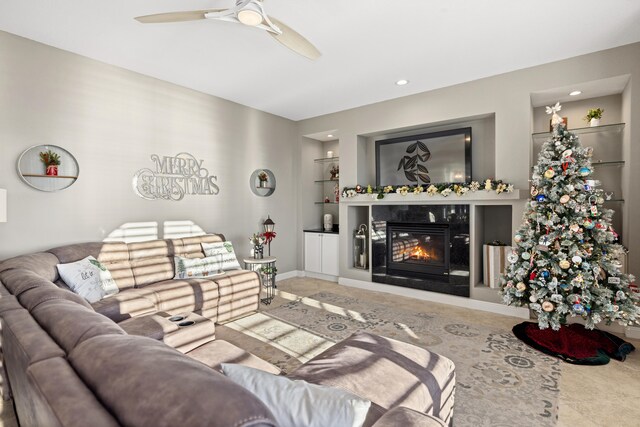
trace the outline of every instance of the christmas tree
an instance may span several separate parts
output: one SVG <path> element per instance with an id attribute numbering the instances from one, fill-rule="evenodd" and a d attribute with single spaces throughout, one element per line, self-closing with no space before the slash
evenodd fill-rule
<path id="1" fill-rule="evenodd" d="M 514 236 L 515 246 L 507 258 L 508 264 L 500 282 L 502 299 L 506 305 L 525 306 L 537 313 L 539 329 L 559 330 L 569 317 L 581 316 L 585 321 L 585 327 L 591 330 L 602 320 L 628 325 L 640 322 L 639 296 L 628 287 L 634 280 L 634 276 L 620 273 L 621 264 L 619 260 L 624 248 L 617 243 L 618 236 L 611 226 L 612 210 L 603 208 L 603 190 L 595 188 L 600 184 L 589 176 L 593 173 L 591 162 L 592 148 L 581 146 L 578 136 L 566 129 L 557 113 L 561 108 L 558 102 L 554 107 L 547 107 L 547 113 L 552 115 L 553 132 L 551 138 L 544 143 L 531 178 L 531 199 L 527 204 L 522 224 Z"/>

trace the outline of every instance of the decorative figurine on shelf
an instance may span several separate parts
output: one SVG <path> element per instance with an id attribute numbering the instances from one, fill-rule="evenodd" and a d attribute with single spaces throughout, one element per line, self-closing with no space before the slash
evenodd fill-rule
<path id="1" fill-rule="evenodd" d="M 263 246 L 266 240 L 263 234 L 259 233 L 254 233 L 249 239 L 253 246 L 253 253 L 254 259 L 263 259 Z"/>
<path id="2" fill-rule="evenodd" d="M 268 246 L 268 254 L 270 257 L 270 244 L 272 240 L 276 237 L 276 232 L 274 231 L 275 225 L 275 223 L 271 220 L 269 214 L 268 217 L 263 223 L 264 233 L 262 234 L 265 239 L 265 241 Z"/>
<path id="3" fill-rule="evenodd" d="M 339 178 L 339 165 L 333 165 L 331 169 L 330 170 L 330 180 L 338 180 Z"/>
<path id="4" fill-rule="evenodd" d="M 269 179 L 268 175 L 265 171 L 261 171 L 258 175 L 259 182 L 259 186 L 260 188 L 264 188 L 267 187 L 268 179 Z"/>
<path id="5" fill-rule="evenodd" d="M 596 108 L 594 109 L 589 109 L 586 116 L 584 118 L 585 121 L 589 122 L 589 126 L 592 127 L 599 126 L 600 124 L 600 120 L 602 117 L 604 111 L 605 110 L 600 108 Z"/>
<path id="6" fill-rule="evenodd" d="M 368 269 L 368 240 L 367 227 L 365 224 L 361 224 L 358 229 L 354 231 L 353 252 L 353 264 L 355 268 L 362 269 Z"/>
<path id="7" fill-rule="evenodd" d="M 50 150 L 44 152 L 40 152 L 39 154 L 41 161 L 45 164 L 46 170 L 46 176 L 58 176 L 58 167 L 61 163 L 59 154 L 56 153 Z"/>
<path id="8" fill-rule="evenodd" d="M 334 191 L 335 201 L 337 203 L 339 203 L 340 195 L 340 190 L 339 185 L 337 182 L 334 187 Z"/>

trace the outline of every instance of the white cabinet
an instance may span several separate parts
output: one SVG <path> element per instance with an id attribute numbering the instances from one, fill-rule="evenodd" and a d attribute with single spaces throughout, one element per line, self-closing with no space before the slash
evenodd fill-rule
<path id="1" fill-rule="evenodd" d="M 339 235 L 335 234 L 309 232 L 305 232 L 305 270 L 311 272 L 335 276 L 339 276 L 339 270 L 338 265 L 339 259 L 338 255 L 339 241 Z"/>

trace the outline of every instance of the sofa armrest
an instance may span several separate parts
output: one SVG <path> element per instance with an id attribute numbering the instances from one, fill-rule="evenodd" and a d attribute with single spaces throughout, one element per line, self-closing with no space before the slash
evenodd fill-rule
<path id="1" fill-rule="evenodd" d="M 395 427 L 399 426 L 408 427 L 447 427 L 445 423 L 438 418 L 404 407 L 395 407 L 383 415 L 372 427 Z"/>

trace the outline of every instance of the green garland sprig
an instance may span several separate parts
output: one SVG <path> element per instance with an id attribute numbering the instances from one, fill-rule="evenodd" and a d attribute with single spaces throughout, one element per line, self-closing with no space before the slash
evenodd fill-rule
<path id="1" fill-rule="evenodd" d="M 369 185 L 365 186 L 357 185 L 354 187 L 344 187 L 342 194 L 342 198 L 350 198 L 359 195 L 367 194 L 378 199 L 382 199 L 388 194 L 392 193 L 399 194 L 404 196 L 410 193 L 417 195 L 424 193 L 430 196 L 439 195 L 446 197 L 453 193 L 461 197 L 468 192 L 475 192 L 481 190 L 488 191 L 495 191 L 497 194 L 513 192 L 514 188 L 513 184 L 506 183 L 501 180 L 486 179 L 481 183 L 477 181 L 458 183 L 437 183 L 426 185 L 403 185 L 395 186 L 391 185 L 385 186 L 373 186 Z"/>

